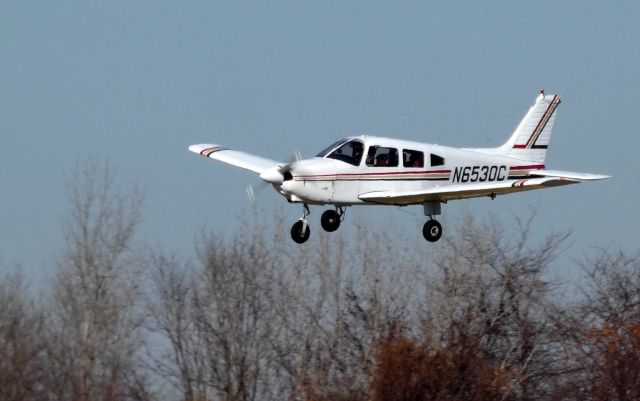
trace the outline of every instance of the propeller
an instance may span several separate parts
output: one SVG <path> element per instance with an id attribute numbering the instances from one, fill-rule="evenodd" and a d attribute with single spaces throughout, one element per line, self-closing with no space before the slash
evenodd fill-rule
<path id="1" fill-rule="evenodd" d="M 289 172 L 291 165 L 296 162 L 301 160 L 301 154 L 297 149 L 286 163 L 277 165 L 262 172 L 259 176 L 262 180 L 260 183 L 248 186 L 246 190 L 249 198 L 252 203 L 255 202 L 256 194 L 262 191 L 268 184 L 279 185 L 283 183 L 285 179 L 285 174 Z"/>

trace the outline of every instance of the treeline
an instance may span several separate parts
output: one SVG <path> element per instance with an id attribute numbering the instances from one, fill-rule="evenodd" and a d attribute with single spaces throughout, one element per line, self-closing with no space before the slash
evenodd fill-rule
<path id="1" fill-rule="evenodd" d="M 227 400 L 379 401 L 442 400 L 640 400 L 640 262 L 635 255 L 602 250 L 579 262 L 586 277 L 581 288 L 551 281 L 547 270 L 567 243 L 567 235 L 549 234 L 542 242 L 529 240 L 529 221 L 515 221 L 509 228 L 479 223 L 467 216 L 435 246 L 405 242 L 389 233 L 375 233 L 364 223 L 349 233 L 319 234 L 306 246 L 292 246 L 279 222 L 243 222 L 235 235 L 205 234 L 196 243 L 196 256 L 186 260 L 163 250 L 140 247 L 135 235 L 142 216 L 143 196 L 134 190 L 122 190 L 110 169 L 92 166 L 69 177 L 70 213 L 64 230 L 66 247 L 56 262 L 55 273 L 40 292 L 34 295 L 19 272 L 4 274 L 0 283 L 0 400 L 107 400 Z"/>

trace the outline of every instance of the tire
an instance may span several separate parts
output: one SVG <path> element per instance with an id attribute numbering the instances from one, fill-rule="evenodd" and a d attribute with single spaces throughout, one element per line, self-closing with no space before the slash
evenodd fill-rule
<path id="1" fill-rule="evenodd" d="M 426 240 L 430 242 L 435 242 L 439 240 L 442 234 L 442 226 L 438 221 L 434 220 L 428 220 L 423 227 L 423 235 Z"/>
<path id="2" fill-rule="evenodd" d="M 326 210 L 321 216 L 321 225 L 324 230 L 328 232 L 334 232 L 339 228 L 340 224 L 340 215 L 334 210 Z"/>
<path id="3" fill-rule="evenodd" d="M 308 224 L 305 231 L 302 231 L 303 223 L 300 219 L 292 226 L 291 231 L 291 236 L 294 242 L 301 244 L 305 242 L 309 239 L 310 235 L 310 229 Z"/>

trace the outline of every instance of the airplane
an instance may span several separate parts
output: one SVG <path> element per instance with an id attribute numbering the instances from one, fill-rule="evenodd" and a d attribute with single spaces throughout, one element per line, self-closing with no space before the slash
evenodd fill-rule
<path id="1" fill-rule="evenodd" d="M 255 172 L 291 203 L 303 204 L 303 216 L 291 227 L 291 238 L 300 245 L 310 238 L 309 218 L 309 205 L 332 205 L 333 209 L 325 210 L 321 216 L 321 227 L 328 232 L 336 231 L 344 217 L 346 207 L 358 205 L 392 205 L 397 206 L 422 205 L 427 220 L 423 227 L 423 237 L 430 242 L 437 242 L 442 234 L 442 225 L 433 217 L 441 214 L 441 206 L 449 201 L 480 197 L 494 198 L 500 195 L 610 178 L 606 175 L 581 173 L 547 169 L 544 163 L 560 101 L 559 95 L 545 93 L 541 90 L 534 103 L 506 142 L 501 146 L 493 148 L 455 148 L 426 143 L 365 135 L 348 137 L 335 142 L 310 159 L 280 162 L 213 144 L 189 145 L 189 150 L 202 156 Z"/>

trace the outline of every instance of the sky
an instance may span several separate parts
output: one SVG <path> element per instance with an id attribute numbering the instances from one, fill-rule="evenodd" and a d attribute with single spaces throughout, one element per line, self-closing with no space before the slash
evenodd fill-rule
<path id="1" fill-rule="evenodd" d="M 365 133 L 460 147 L 496 146 L 505 142 L 541 89 L 563 95 L 546 161 L 548 168 L 613 175 L 609 180 L 497 198 L 452 202 L 445 206 L 441 222 L 452 221 L 465 212 L 507 220 L 536 212 L 532 233 L 540 238 L 552 231 L 572 231 L 568 259 L 595 248 L 638 250 L 639 194 L 638 183 L 640 135 L 638 116 L 640 85 L 640 2 L 559 1 L 513 2 L 254 1 L 205 2 L 127 1 L 92 2 L 80 1 L 32 2 L 3 1 L 0 8 L 0 270 L 18 264 L 35 281 L 51 270 L 64 244 L 61 227 L 69 212 L 65 179 L 75 167 L 90 160 L 109 161 L 126 185 L 142 185 L 147 192 L 140 238 L 179 252 L 188 252 L 202 229 L 228 234 L 251 206 L 244 188 L 259 181 L 254 174 L 193 155 L 186 148 L 193 143 L 215 143 L 284 161 L 297 150 L 310 157 L 339 138 Z M 419 206 L 404 209 L 375 207 L 355 214 L 394 221 L 420 238 L 424 219 Z M 301 214 L 301 208 L 266 190 L 257 200 L 262 207 L 281 210 L 292 224 Z M 318 220 L 322 208 L 312 208 L 312 237 L 305 246 L 313 246 L 313 235 L 322 235 Z"/>

